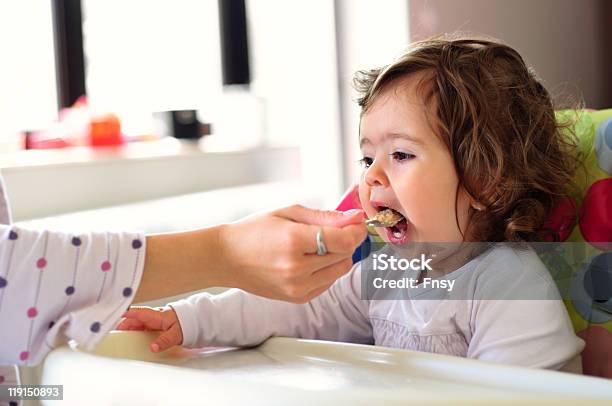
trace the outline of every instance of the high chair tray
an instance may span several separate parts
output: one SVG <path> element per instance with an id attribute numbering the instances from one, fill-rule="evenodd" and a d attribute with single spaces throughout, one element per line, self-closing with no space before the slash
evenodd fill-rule
<path id="1" fill-rule="evenodd" d="M 111 332 L 91 354 L 68 346 L 51 351 L 40 369 L 40 384 L 64 384 L 64 404 L 108 405 L 250 404 L 280 405 L 295 404 L 383 404 L 387 405 L 404 404 L 514 404 L 518 402 L 545 404 L 612 404 L 612 381 L 566 373 L 507 366 L 448 356 L 372 346 L 274 337 L 254 349 L 210 348 L 195 350 L 176 349 L 157 355 L 147 350 L 155 334 L 146 332 Z"/>

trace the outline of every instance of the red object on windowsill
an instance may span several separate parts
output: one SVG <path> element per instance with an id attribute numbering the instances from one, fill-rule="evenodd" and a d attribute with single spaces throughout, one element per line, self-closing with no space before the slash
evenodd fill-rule
<path id="1" fill-rule="evenodd" d="M 62 109 L 59 114 L 59 121 L 50 124 L 47 129 L 35 133 L 27 134 L 26 149 L 41 149 L 62 148 L 72 146 L 114 146 L 124 144 L 124 137 L 121 131 L 121 124 L 119 119 L 116 115 L 111 113 L 99 114 L 93 113 L 88 105 L 86 97 L 82 96 L 71 107 Z"/>
<path id="2" fill-rule="evenodd" d="M 100 116 L 92 117 L 90 122 L 89 135 L 90 145 L 95 146 L 109 146 L 120 145 L 124 143 L 123 136 L 121 132 L 121 126 L 119 118 L 114 114 L 111 113 Z"/>

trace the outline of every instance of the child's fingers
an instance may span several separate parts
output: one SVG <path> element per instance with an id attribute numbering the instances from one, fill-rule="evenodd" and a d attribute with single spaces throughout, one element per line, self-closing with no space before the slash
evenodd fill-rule
<path id="1" fill-rule="evenodd" d="M 153 342 L 150 347 L 152 352 L 159 352 L 164 351 L 174 346 L 182 343 L 182 332 L 178 322 L 172 325 L 169 329 L 159 335 Z"/>
<path id="2" fill-rule="evenodd" d="M 164 322 L 163 312 L 149 308 L 143 307 L 134 307 L 125 312 L 123 316 L 127 319 L 135 320 L 140 322 L 145 328 L 153 330 L 163 330 L 163 320 Z"/>
<path id="3" fill-rule="evenodd" d="M 179 322 L 173 309 L 169 308 L 155 309 L 144 307 L 131 307 L 124 314 L 125 319 L 116 327 L 121 330 L 134 330 L 163 331 L 153 342 L 150 346 L 151 352 L 157 352 L 164 351 L 173 346 L 181 344 L 183 337 Z"/>
<path id="4" fill-rule="evenodd" d="M 119 323 L 116 328 L 118 330 L 144 330 L 145 328 L 144 324 L 139 320 L 126 318 Z"/>
<path id="5" fill-rule="evenodd" d="M 123 319 L 125 320 L 120 321 L 118 325 L 114 328 L 117 330 L 128 330 L 131 323 L 131 322 L 128 321 L 128 319 Z"/>

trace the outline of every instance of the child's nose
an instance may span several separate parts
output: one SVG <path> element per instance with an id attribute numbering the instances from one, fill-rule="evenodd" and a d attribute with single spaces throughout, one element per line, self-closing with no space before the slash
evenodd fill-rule
<path id="1" fill-rule="evenodd" d="M 385 187 L 389 186 L 389 181 L 384 170 L 379 163 L 378 165 L 375 159 L 374 161 L 367 169 L 365 176 L 365 181 L 368 186 L 373 187 Z"/>

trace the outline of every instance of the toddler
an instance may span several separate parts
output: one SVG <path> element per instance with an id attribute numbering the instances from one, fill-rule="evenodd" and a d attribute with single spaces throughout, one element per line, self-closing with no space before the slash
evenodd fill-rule
<path id="1" fill-rule="evenodd" d="M 403 56 L 384 68 L 358 72 L 355 79 L 361 110 L 359 138 L 364 169 L 359 185 L 360 202 L 368 217 L 390 208 L 403 219 L 392 227 L 376 229 L 383 240 L 393 246 L 417 242 L 493 242 L 490 248 L 438 277 L 469 296 L 458 300 L 420 300 L 413 294 L 409 300 L 377 300 L 362 297 L 362 261 L 319 296 L 303 305 L 267 299 L 234 289 L 219 295 L 197 294 L 161 309 L 131 308 L 119 326 L 120 330 L 154 329 L 164 331 L 150 348 L 156 352 L 181 343 L 185 347 L 220 346 L 255 346 L 273 335 L 358 343 L 432 352 L 532 367 L 580 371 L 580 354 L 584 344 L 574 333 L 567 313 L 547 270 L 533 250 L 519 250 L 507 243 L 536 241 L 552 206 L 565 195 L 572 181 L 575 164 L 571 152 L 571 140 L 560 133 L 549 94 L 514 49 L 490 39 L 446 36 L 414 43 Z M 543 300 L 514 300 L 527 290 Z M 505 294 L 494 298 L 489 294 L 492 284 Z M 414 274 L 415 280 L 423 282 L 423 272 Z"/>

